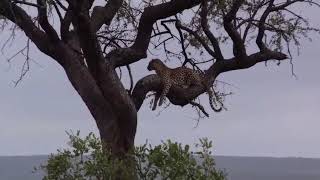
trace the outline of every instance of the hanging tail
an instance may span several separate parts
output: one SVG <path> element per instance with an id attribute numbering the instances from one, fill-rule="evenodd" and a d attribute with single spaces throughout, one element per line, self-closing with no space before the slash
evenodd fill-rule
<path id="1" fill-rule="evenodd" d="M 212 97 L 216 95 L 213 94 L 213 92 L 210 88 L 209 86 L 207 89 L 207 91 L 209 98 L 209 103 L 212 109 L 216 112 L 220 112 L 222 110 L 222 106 L 218 108 L 214 107 L 216 106 L 217 106 L 217 105 L 214 99 L 213 98 L 215 97 Z"/>

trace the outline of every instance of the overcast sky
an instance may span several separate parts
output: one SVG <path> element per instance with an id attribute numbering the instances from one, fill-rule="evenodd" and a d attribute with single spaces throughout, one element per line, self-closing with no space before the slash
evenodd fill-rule
<path id="1" fill-rule="evenodd" d="M 145 101 L 144 105 L 139 112 L 138 127 L 136 139 L 136 144 L 142 144 L 147 140 L 153 144 L 157 144 L 168 138 L 185 143 L 193 144 L 201 137 L 207 137 L 214 141 L 216 155 L 269 156 L 286 157 L 290 156 L 307 157 L 320 157 L 320 82 L 319 77 L 320 57 L 320 36 L 312 36 L 313 42 L 303 41 L 300 57 L 294 54 L 294 72 L 298 75 L 298 80 L 291 75 L 291 67 L 289 62 L 283 62 L 279 67 L 274 63 L 269 63 L 267 67 L 262 63 L 250 69 L 225 73 L 217 79 L 233 84 L 227 88 L 235 93 L 226 100 L 227 111 L 216 114 L 207 108 L 211 115 L 209 119 L 202 119 L 196 129 L 196 113 L 188 108 L 171 106 L 158 115 L 159 111 L 151 111 L 148 104 L 150 100 Z M 67 138 L 65 130 L 80 130 L 84 135 L 92 131 L 97 132 L 95 123 L 86 107 L 69 82 L 62 68 L 52 60 L 37 51 L 32 51 L 33 58 L 37 63 L 31 63 L 31 70 L 18 87 L 14 87 L 12 81 L 17 79 L 23 58 L 17 58 L 9 65 L 6 60 L 14 51 L 0 55 L 0 147 L 0 155 L 21 155 L 48 154 L 65 145 Z M 147 59 L 133 65 L 136 72 L 135 80 L 136 80 L 151 72 L 146 71 Z M 5 41 L 6 33 L 0 33 L 0 44 Z M 315 18 L 311 22 L 319 25 Z M 13 46 L 16 50 L 21 44 Z M 19 44 L 24 40 L 17 40 Z"/>

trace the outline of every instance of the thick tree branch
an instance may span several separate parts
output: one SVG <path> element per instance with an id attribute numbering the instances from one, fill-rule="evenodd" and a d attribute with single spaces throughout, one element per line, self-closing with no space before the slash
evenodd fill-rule
<path id="1" fill-rule="evenodd" d="M 109 0 L 107 4 L 103 7 L 99 6 L 95 6 L 92 13 L 91 19 L 92 21 L 93 31 L 96 32 L 100 29 L 103 24 L 108 25 L 110 25 L 111 22 L 114 17 L 120 8 L 123 2 L 123 0 Z"/>
<path id="2" fill-rule="evenodd" d="M 73 16 L 73 15 L 72 11 L 70 7 L 68 7 L 65 14 L 63 20 L 62 18 L 60 29 L 61 39 L 66 42 L 69 38 L 69 35 L 70 31 L 69 31 Z"/>
<path id="3" fill-rule="evenodd" d="M 207 4 L 207 0 L 202 0 L 202 9 L 200 13 L 201 19 L 201 25 L 204 32 L 210 41 L 213 47 L 215 52 L 215 56 L 212 56 L 218 60 L 216 61 L 224 60 L 224 58 L 221 51 L 218 40 L 216 38 L 210 30 L 207 17 L 208 13 Z"/>
<path id="4" fill-rule="evenodd" d="M 246 57 L 245 59 L 238 60 L 236 57 L 228 60 L 218 61 L 213 64 L 206 72 L 206 77 L 209 83 L 212 84 L 218 76 L 220 74 L 229 71 L 244 69 L 249 68 L 260 62 L 263 62 L 274 59 L 277 60 L 284 60 L 288 58 L 285 54 L 278 52 L 268 50 L 264 52 L 259 52 Z M 160 78 L 156 75 L 148 75 L 138 81 L 133 91 L 132 96 L 137 110 L 139 110 L 148 92 L 152 91 L 159 92 L 161 91 L 162 87 Z M 183 106 L 189 104 L 191 100 L 195 99 L 195 98 L 206 91 L 205 87 L 196 86 L 192 86 L 186 89 L 184 89 L 179 87 L 173 86 L 170 90 L 167 96 L 171 103 L 177 105 Z"/>
<path id="5" fill-rule="evenodd" d="M 243 39 L 242 40 L 241 36 L 234 25 L 233 25 L 232 21 L 236 19 L 236 15 L 241 5 L 243 4 L 244 0 L 235 0 L 232 5 L 231 10 L 227 13 L 223 19 L 224 27 L 226 31 L 232 40 L 233 41 L 233 45 L 234 55 L 240 59 L 244 58 L 247 55 Z"/>
<path id="6" fill-rule="evenodd" d="M 76 6 L 72 9 L 72 21 L 76 33 L 79 38 L 81 47 L 82 50 L 88 66 L 89 70 L 95 79 L 98 81 L 102 74 L 100 64 L 104 62 L 103 53 L 102 55 L 101 47 L 97 38 L 96 34 L 93 30 L 91 21 L 89 15 L 89 11 L 84 4 L 84 2 L 80 3 L 74 5 Z"/>
<path id="7" fill-rule="evenodd" d="M 263 13 L 259 21 L 258 28 L 259 28 L 258 33 L 256 40 L 256 43 L 260 50 L 263 51 L 267 48 L 266 47 L 262 40 L 263 40 L 263 38 L 265 31 L 265 22 L 268 16 L 272 10 L 272 5 L 273 7 L 274 0 L 270 0 L 268 6 L 264 12 Z"/>
<path id="8" fill-rule="evenodd" d="M 95 32 L 92 25 L 88 10 L 81 5 L 76 4 L 75 11 L 78 14 L 74 14 L 72 23 L 75 27 L 77 33 L 80 40 L 81 47 L 88 66 L 88 68 L 96 83 L 99 88 L 100 88 L 105 100 L 110 103 L 112 109 L 115 113 L 117 117 L 117 126 L 119 127 L 119 131 L 124 134 L 131 134 L 127 137 L 134 137 L 136 129 L 131 127 L 136 127 L 137 111 L 136 113 L 135 107 L 128 93 L 121 82 L 113 66 L 103 56 L 100 45 Z M 133 142 L 133 140 L 128 140 L 128 142 Z"/>
<path id="9" fill-rule="evenodd" d="M 47 13 L 47 4 L 46 0 L 37 0 L 38 8 L 38 13 L 39 23 L 43 29 L 47 34 L 52 42 L 58 42 L 60 40 L 58 35 L 54 28 L 51 26 L 48 20 Z"/>
<path id="10" fill-rule="evenodd" d="M 120 145 L 119 143 L 118 135 L 122 133 L 123 136 L 126 132 L 127 133 L 132 135 L 130 137 L 134 138 L 135 131 L 133 132 L 128 130 L 124 133 L 121 131 L 118 123 L 119 117 L 115 110 L 113 105 L 106 98 L 103 92 L 99 87 L 95 79 L 88 70 L 87 67 L 80 63 L 81 61 L 77 53 L 72 50 L 64 43 L 60 42 L 56 47 L 57 51 L 57 58 L 65 63 L 62 64 L 68 78 L 73 86 L 79 94 L 82 99 L 90 111 L 96 122 L 99 129 L 100 135 L 105 144 L 106 143 L 118 142 L 110 145 L 113 150 L 117 150 L 119 148 L 112 146 Z M 131 146 L 130 142 L 135 142 L 132 140 L 120 143 L 126 143 L 125 146 Z M 128 126 L 133 125 L 129 123 L 137 123 L 134 121 L 129 121 L 126 125 Z"/>
<path id="11" fill-rule="evenodd" d="M 251 67 L 260 62 L 264 62 L 270 60 L 279 60 L 279 61 L 287 59 L 287 55 L 280 52 L 272 51 L 268 49 L 267 49 L 263 52 L 258 52 L 250 55 L 243 59 L 239 60 L 235 57 L 231 59 L 215 63 L 215 64 L 210 67 L 206 73 L 207 77 L 212 84 L 213 82 L 218 75 L 222 73 L 235 70 L 246 69 Z"/>

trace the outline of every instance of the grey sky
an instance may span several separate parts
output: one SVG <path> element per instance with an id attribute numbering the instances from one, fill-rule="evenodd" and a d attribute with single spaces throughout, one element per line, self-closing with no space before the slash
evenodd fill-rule
<path id="1" fill-rule="evenodd" d="M 300 56 L 294 56 L 294 70 L 298 77 L 298 81 L 292 76 L 289 61 L 283 62 L 279 67 L 274 63 L 268 63 L 267 67 L 260 64 L 251 69 L 226 73 L 217 78 L 232 84 L 237 88 L 229 87 L 235 94 L 227 99 L 226 104 L 229 110 L 216 114 L 210 111 L 211 118 L 202 120 L 197 128 L 193 128 L 196 124 L 194 118 L 198 115 L 188 107 L 184 108 L 172 106 L 157 116 L 159 111 L 152 112 L 148 105 L 148 99 L 139 112 L 139 117 L 136 144 L 144 143 L 147 138 L 150 143 L 156 144 L 163 140 L 168 138 L 190 144 L 195 143 L 199 137 L 208 137 L 214 141 L 216 155 L 268 156 L 281 156 L 320 157 L 320 103 L 319 56 L 320 38 L 313 35 L 313 42 L 304 41 Z M 32 64 L 31 70 L 19 86 L 14 88 L 11 81 L 17 79 L 22 58 L 18 58 L 9 66 L 4 57 L 8 57 L 15 51 L 0 55 L 0 85 L 1 89 L 0 98 L 0 146 L 0 155 L 15 155 L 48 154 L 63 146 L 67 138 L 64 130 L 81 130 L 82 134 L 86 134 L 91 131 L 97 132 L 94 120 L 76 92 L 68 81 L 61 67 L 49 58 L 36 51 L 32 51 L 34 59 L 41 65 Z M 148 73 L 146 69 L 146 59 L 134 65 L 140 71 L 134 79 L 136 80 Z M 1 34 L 0 43 L 3 43 L 5 34 Z"/>

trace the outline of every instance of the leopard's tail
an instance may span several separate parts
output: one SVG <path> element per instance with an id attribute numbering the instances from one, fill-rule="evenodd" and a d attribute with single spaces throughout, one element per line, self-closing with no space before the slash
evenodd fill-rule
<path id="1" fill-rule="evenodd" d="M 214 98 L 213 91 L 209 88 L 211 87 L 207 87 L 207 91 L 209 98 L 209 103 L 212 109 L 216 112 L 220 112 L 222 110 L 222 106 L 218 108 L 215 107 L 216 104 L 213 98 Z"/>

